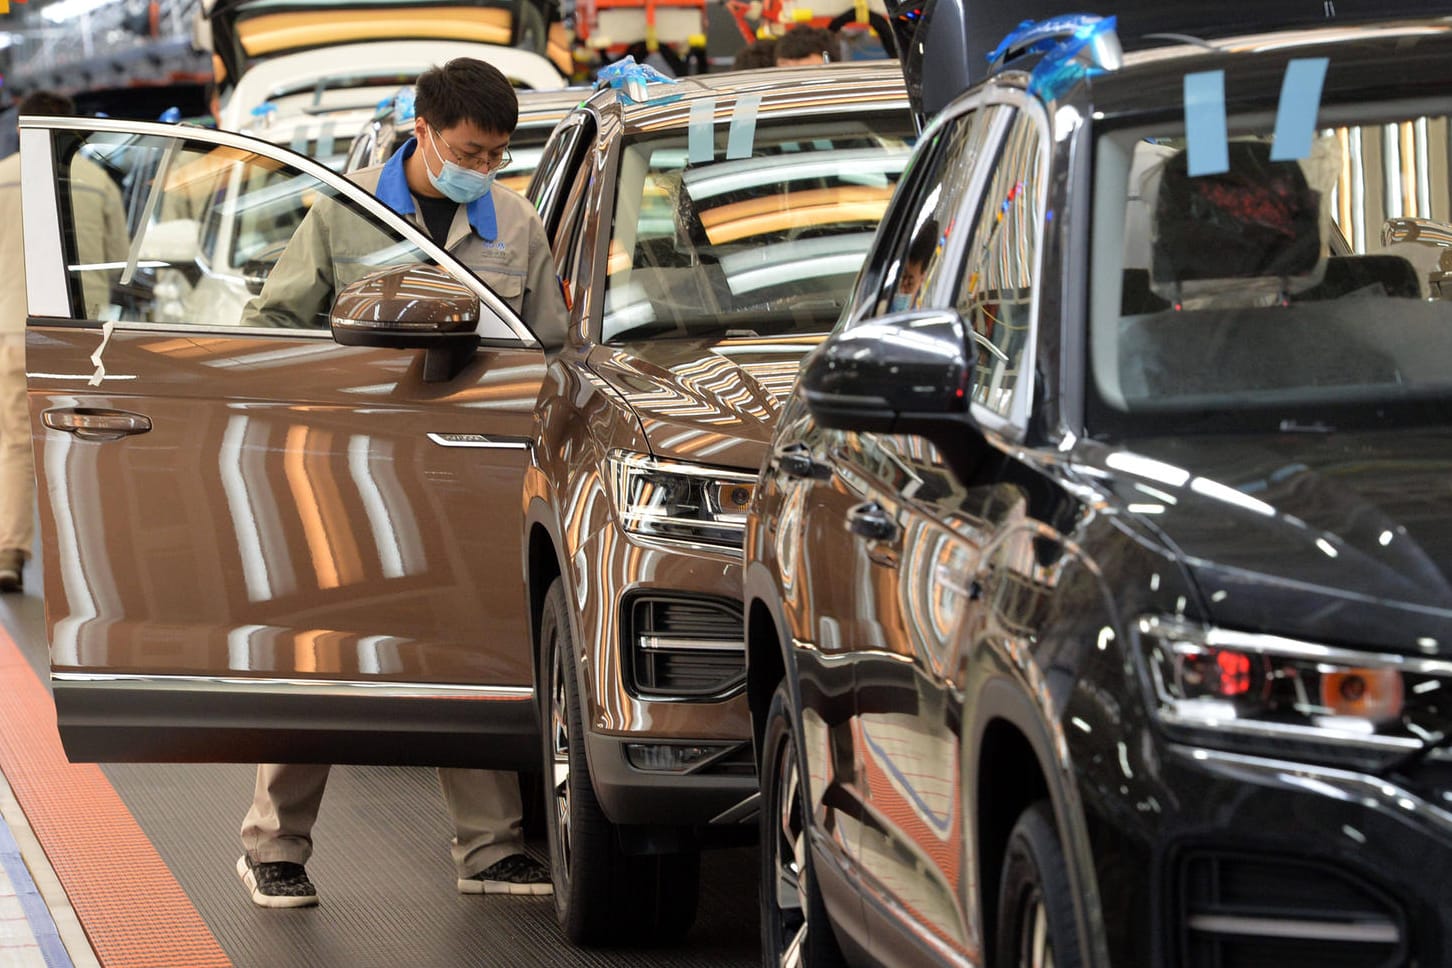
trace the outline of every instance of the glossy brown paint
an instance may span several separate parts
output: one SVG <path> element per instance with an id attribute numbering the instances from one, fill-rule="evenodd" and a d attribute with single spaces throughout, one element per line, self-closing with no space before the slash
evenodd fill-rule
<path id="1" fill-rule="evenodd" d="M 532 672 L 520 560 L 517 498 L 528 451 L 439 446 L 427 435 L 486 432 L 527 438 L 544 367 L 539 350 L 482 350 L 455 382 L 422 385 L 419 353 L 341 347 L 325 337 L 161 333 L 117 327 L 103 353 L 105 378 L 93 389 L 88 358 L 102 340 L 99 328 L 31 325 L 28 352 L 37 473 L 42 499 L 47 624 L 55 672 L 531 686 Z M 75 407 L 143 414 L 151 431 L 117 440 L 94 441 L 41 426 L 45 411 Z"/>

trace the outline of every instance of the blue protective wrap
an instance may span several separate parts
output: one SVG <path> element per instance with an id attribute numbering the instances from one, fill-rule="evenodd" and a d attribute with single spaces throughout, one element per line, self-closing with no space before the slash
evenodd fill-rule
<path id="1" fill-rule="evenodd" d="M 604 85 L 622 91 L 622 96 L 636 103 L 646 103 L 648 99 L 646 88 L 648 83 L 676 83 L 676 79 L 664 74 L 647 64 L 637 63 L 632 55 L 628 55 L 602 68 L 597 74 L 597 86 Z"/>
<path id="2" fill-rule="evenodd" d="M 1078 57 L 1102 35 L 1115 32 L 1117 25 L 1117 18 L 1082 13 L 1063 15 L 1040 21 L 1023 21 L 1016 30 L 1007 35 L 987 57 L 991 70 L 996 70 L 1010 53 L 1044 55 L 1030 74 L 1029 91 L 1045 101 L 1054 100 L 1085 79 L 1105 73 L 1105 69 L 1086 62 Z"/>

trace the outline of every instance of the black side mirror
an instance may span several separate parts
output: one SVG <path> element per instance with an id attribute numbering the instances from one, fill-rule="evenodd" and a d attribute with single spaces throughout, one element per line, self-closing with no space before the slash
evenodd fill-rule
<path id="1" fill-rule="evenodd" d="M 444 270 L 432 265 L 411 265 L 384 270 L 350 284 L 337 294 L 329 317 L 333 337 L 339 344 L 425 350 L 423 381 L 442 382 L 455 377 L 478 347 L 479 302 L 473 292 Z"/>
<path id="2" fill-rule="evenodd" d="M 892 433 L 915 433 L 933 440 L 962 436 L 969 419 L 969 384 L 975 357 L 967 338 L 966 325 L 958 313 L 951 310 L 921 310 L 894 314 L 860 324 L 829 337 L 806 361 L 801 379 L 807 405 L 817 422 L 824 427 L 850 431 Z"/>

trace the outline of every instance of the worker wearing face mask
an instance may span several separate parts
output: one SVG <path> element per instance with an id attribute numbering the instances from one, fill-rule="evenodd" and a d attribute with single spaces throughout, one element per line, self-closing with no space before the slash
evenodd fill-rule
<path id="1" fill-rule="evenodd" d="M 522 196 L 493 182 L 494 173 L 508 165 L 510 137 L 518 120 L 517 98 L 501 72 L 479 60 L 460 58 L 421 74 L 416 86 L 415 135 L 383 165 L 358 171 L 352 177 L 398 213 L 411 219 L 513 306 L 546 345 L 563 343 L 567 315 L 544 228 L 535 210 Z M 245 850 L 236 868 L 254 904 L 270 908 L 306 907 L 319 903 L 319 894 L 304 868 L 313 851 L 312 832 L 331 767 L 326 764 L 260 764 L 253 799 L 240 831 Z M 451 849 L 460 894 L 538 895 L 552 893 L 550 871 L 523 851 L 521 795 L 514 772 L 440 768 L 440 781 L 455 830 Z M 319 200 L 302 221 L 243 320 L 248 325 L 317 327 L 320 313 L 325 317 L 337 291 L 376 268 L 377 241 L 352 214 Z"/>
<path id="2" fill-rule="evenodd" d="M 414 137 L 402 145 L 386 163 L 354 172 L 350 177 L 398 213 L 411 219 L 508 302 L 547 347 L 562 344 L 568 319 L 545 230 L 533 206 L 522 195 L 494 182 L 496 174 L 510 163 L 509 143 L 518 119 L 517 97 L 506 77 L 490 65 L 472 58 L 459 58 L 419 76 L 415 93 Z M 276 327 L 326 327 L 328 312 L 337 291 L 378 266 L 370 257 L 377 241 L 333 226 L 326 207 L 315 205 L 270 273 L 261 294 L 249 305 L 243 324 Z"/>

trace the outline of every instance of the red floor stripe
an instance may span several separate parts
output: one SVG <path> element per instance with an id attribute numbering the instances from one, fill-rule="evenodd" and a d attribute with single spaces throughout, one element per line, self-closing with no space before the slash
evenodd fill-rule
<path id="1" fill-rule="evenodd" d="M 59 879 L 104 968 L 225 968 L 231 963 L 193 905 L 97 765 L 68 763 L 56 731 L 54 707 L 49 694 L 4 628 L 0 627 L 0 754 L 0 766 Z"/>

